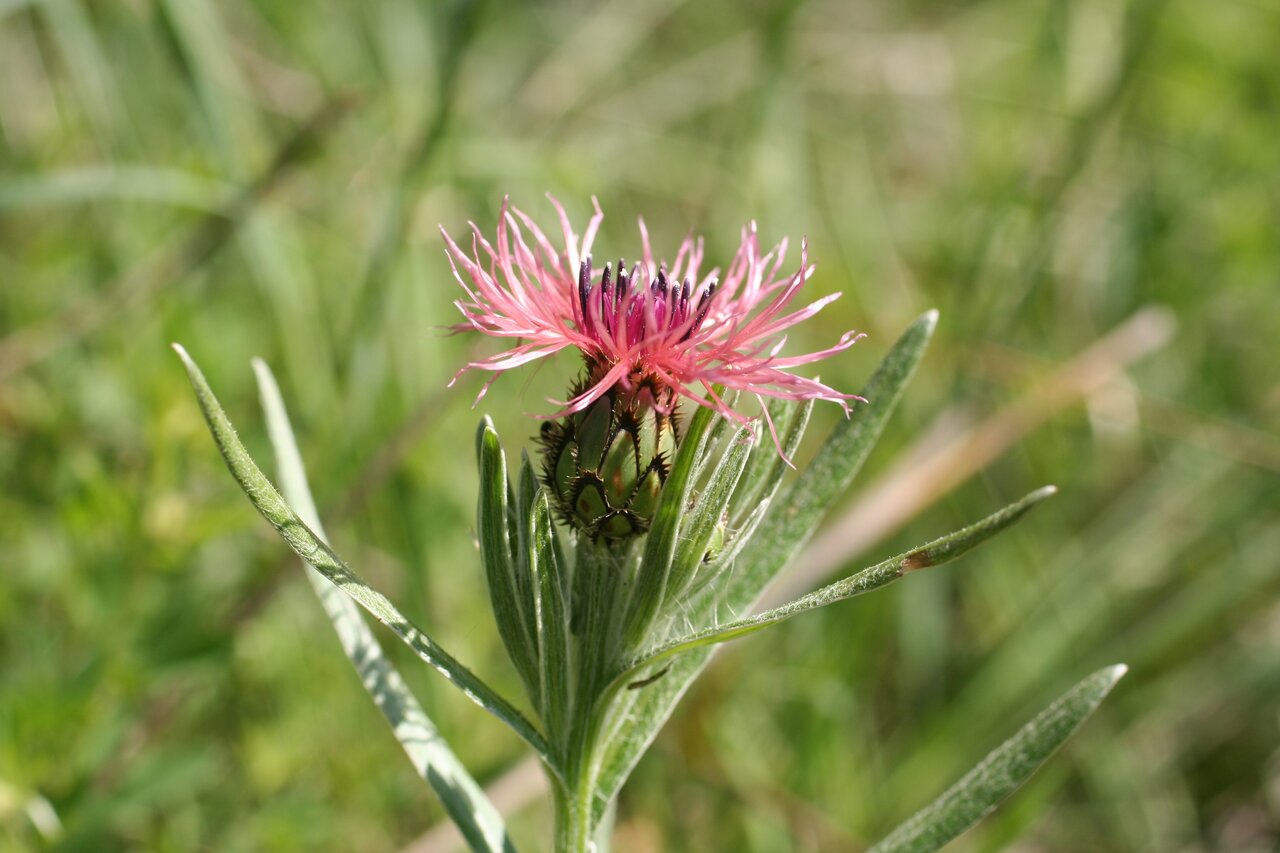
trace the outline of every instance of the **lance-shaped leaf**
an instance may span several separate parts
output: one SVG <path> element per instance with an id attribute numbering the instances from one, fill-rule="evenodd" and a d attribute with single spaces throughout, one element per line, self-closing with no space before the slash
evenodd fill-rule
<path id="1" fill-rule="evenodd" d="M 1048 486 L 1034 492 L 978 522 L 905 553 L 884 561 L 786 604 L 742 619 L 708 628 L 669 642 L 637 659 L 618 676 L 614 683 L 622 683 L 633 679 L 644 669 L 696 648 L 726 642 L 781 622 L 799 614 L 835 603 L 887 585 L 913 571 L 943 564 L 961 556 L 1013 524 L 1040 502 L 1056 493 L 1055 487 Z"/>
<path id="2" fill-rule="evenodd" d="M 556 769 L 543 736 L 518 709 L 449 654 L 401 613 L 386 597 L 363 582 L 346 563 L 303 522 L 251 459 L 199 368 L 179 344 L 173 347 L 182 360 L 212 434 L 231 473 L 260 514 L 272 525 L 295 553 L 387 627 L 419 656 L 476 703 L 508 725 L 538 753 L 549 767 Z"/>
<path id="3" fill-rule="evenodd" d="M 768 583 L 791 559 L 817 528 L 822 519 L 849 486 L 874 447 L 924 353 L 937 321 L 937 311 L 929 311 L 912 323 L 890 350 L 862 393 L 868 402 L 855 408 L 850 418 L 837 424 L 812 461 L 794 482 L 777 508 L 762 524 L 757 537 L 759 547 L 752 548 L 743 563 L 729 592 L 729 606 L 746 607 L 755 601 Z"/>
<path id="4" fill-rule="evenodd" d="M 304 561 L 303 568 L 335 630 L 344 651 L 379 710 L 383 713 L 416 771 L 433 787 L 446 811 L 472 850 L 484 853 L 516 853 L 500 813 L 458 759 L 388 659 L 351 598 Z M 284 402 L 270 368 L 258 358 L 253 362 L 284 496 L 300 517 L 322 540 L 327 542 L 311 492 Z"/>
<path id="5" fill-rule="evenodd" d="M 537 640 L 532 583 L 528 577 L 518 578 L 517 573 L 530 567 L 527 558 L 513 559 L 512 541 L 519 555 L 519 533 L 512 537 L 509 523 L 509 488 L 504 454 L 491 421 L 486 416 L 478 429 L 476 443 L 480 481 L 477 514 L 477 531 L 481 556 L 485 569 L 492 609 L 500 636 L 536 708 L 540 703 Z M 510 502 L 519 505 L 519 499 Z"/>
<path id="6" fill-rule="evenodd" d="M 682 439 L 671 471 L 662 488 L 649 531 L 645 537 L 643 555 L 626 624 L 625 646 L 632 648 L 641 645 L 658 613 L 666 591 L 676 548 L 677 536 L 693 482 L 695 470 L 700 462 L 715 412 L 706 407 L 699 407 L 692 419 L 687 433 Z"/>
<path id="7" fill-rule="evenodd" d="M 565 564 L 555 537 L 549 500 L 545 490 L 539 489 L 532 500 L 527 521 L 528 532 L 527 543 L 531 574 L 537 585 L 536 611 L 539 636 L 539 667 L 541 711 L 546 729 L 553 735 L 566 731 L 572 704 L 571 699 L 569 619 L 565 590 Z"/>
<path id="8" fill-rule="evenodd" d="M 683 523 L 671 571 L 664 603 L 678 609 L 690 585 L 706 563 L 707 550 L 718 527 L 723 528 L 726 510 L 759 435 L 752 427 L 743 427 L 728 437 L 728 443 Z"/>
<path id="9" fill-rule="evenodd" d="M 731 502 L 730 514 L 732 523 L 739 523 L 754 512 L 760 504 L 771 498 L 786 471 L 790 469 L 786 461 L 792 458 L 797 450 L 815 401 L 811 399 L 799 402 L 773 398 L 765 406 L 766 428 L 761 434 L 772 436 L 767 427 L 769 423 L 783 441 L 783 454 L 761 452 L 753 454 L 749 460 Z M 798 417 L 804 422 L 798 430 L 794 428 Z"/>
<path id="10" fill-rule="evenodd" d="M 929 311 L 914 321 L 892 347 L 861 394 L 869 401 L 854 408 L 851 418 L 837 425 L 813 462 L 790 489 L 779 496 L 742 555 L 720 601 L 736 613 L 748 610 L 771 580 L 810 535 L 865 461 L 920 361 L 936 325 L 937 311 Z M 713 647 L 703 647 L 676 658 L 663 678 L 645 689 L 629 710 L 630 722 L 610 745 L 602 765 L 594 811 L 602 814 L 698 672 L 709 660 Z M 710 609 L 703 615 L 710 619 Z"/>
<path id="11" fill-rule="evenodd" d="M 760 452 L 752 455 L 738 487 L 734 492 L 730 507 L 730 526 L 726 548 L 701 569 L 686 592 L 695 612 L 705 613 L 708 606 L 714 606 L 714 599 L 703 599 L 698 597 L 725 572 L 732 569 L 743 550 L 751 541 L 759 526 L 767 516 L 789 466 L 786 461 L 795 455 L 804 436 L 815 401 L 811 399 L 800 403 L 779 400 L 784 406 L 769 409 L 784 441 L 782 454 Z"/>
<path id="12" fill-rule="evenodd" d="M 1098 671 L 1083 680 L 1004 743 L 933 803 L 915 815 L 872 849 L 871 853 L 932 853 L 984 818 L 1028 779 L 1079 727 L 1093 712 L 1128 669 L 1121 663 Z"/>

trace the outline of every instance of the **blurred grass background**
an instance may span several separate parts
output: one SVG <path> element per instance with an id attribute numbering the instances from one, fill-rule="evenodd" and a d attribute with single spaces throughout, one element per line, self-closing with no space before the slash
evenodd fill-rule
<path id="1" fill-rule="evenodd" d="M 765 240 L 808 235 L 819 269 L 812 292 L 846 294 L 791 343 L 797 351 L 856 326 L 870 338 L 821 368 L 825 381 L 855 390 L 903 326 L 929 306 L 943 311 L 939 335 L 842 523 L 824 536 L 816 570 L 844 571 L 969 521 L 1047 481 L 1063 493 L 1022 525 L 962 563 L 789 624 L 725 652 L 690 694 L 622 797 L 618 850 L 858 850 L 924 804 L 1055 695 L 1098 666 L 1125 660 L 1132 672 L 1084 732 L 998 814 L 955 846 L 967 850 L 1272 850 L 1280 833 L 1280 377 L 1280 6 L 1268 0 L 971 0 L 745 0 L 561 3 L 226 0 L 0 0 L 0 848 L 18 850 L 402 850 L 442 816 L 353 676 L 300 572 L 226 475 L 167 341 L 180 339 L 200 362 L 258 459 L 270 460 L 248 360 L 261 354 L 279 374 L 334 543 L 368 578 L 484 676 L 518 693 L 492 624 L 471 537 L 476 376 L 444 390 L 456 367 L 494 342 L 441 335 L 455 292 L 435 226 L 491 228 L 504 193 L 551 227 L 550 190 L 583 222 L 595 193 L 607 213 L 599 254 L 635 256 L 638 214 L 663 248 L 696 227 L 713 257 L 728 258 L 743 222 L 758 218 Z M 428 711 L 481 780 L 497 779 L 523 756 L 514 737 L 388 643 Z M 504 377 L 483 403 L 514 453 L 577 366 L 569 359 Z M 513 819 L 526 850 L 546 839 L 546 807 L 534 803 Z"/>

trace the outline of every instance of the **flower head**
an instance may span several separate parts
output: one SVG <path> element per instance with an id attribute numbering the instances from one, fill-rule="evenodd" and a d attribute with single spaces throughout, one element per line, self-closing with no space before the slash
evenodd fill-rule
<path id="1" fill-rule="evenodd" d="M 670 264 L 655 259 L 644 222 L 640 220 L 641 258 L 628 268 L 624 260 L 597 268 L 590 255 L 603 215 L 598 205 L 580 241 L 560 203 L 550 198 L 559 216 L 564 245 L 557 248 L 527 214 L 503 202 L 495 243 L 490 244 L 473 222 L 471 253 L 465 251 L 441 228 L 455 276 L 467 294 L 455 302 L 466 322 L 454 326 L 516 341 L 506 352 L 464 366 L 495 373 L 477 398 L 477 402 L 500 373 L 573 346 L 583 353 L 588 366 L 587 379 L 550 419 L 582 412 L 607 393 L 638 395 L 649 405 L 668 409 L 683 396 L 741 424 L 753 419 L 734 410 L 714 385 L 761 398 L 828 399 L 848 410 L 847 401 L 863 399 L 789 372 L 852 346 L 862 335 L 849 331 L 832 347 L 803 355 L 781 356 L 786 330 L 812 316 L 841 294 L 831 294 L 794 311 L 790 305 L 813 271 L 803 242 L 799 269 L 783 273 L 787 241 L 762 254 L 754 221 L 743 229 L 740 247 L 726 269 L 703 270 L 703 240 L 686 236 Z"/>

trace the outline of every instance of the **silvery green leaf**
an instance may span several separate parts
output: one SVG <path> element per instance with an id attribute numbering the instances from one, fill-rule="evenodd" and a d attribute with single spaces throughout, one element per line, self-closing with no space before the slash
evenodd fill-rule
<path id="1" fill-rule="evenodd" d="M 486 417 L 478 428 L 476 440 L 479 474 L 479 490 L 477 516 L 477 533 L 493 611 L 499 633 L 535 707 L 540 707 L 537 638 L 534 612 L 533 583 L 528 576 L 518 577 L 518 573 L 529 570 L 529 560 L 513 558 L 513 541 L 516 555 L 520 554 L 518 526 L 516 536 L 511 535 L 511 506 L 519 500 L 509 501 L 509 488 L 504 454 L 492 424 Z"/>
<path id="2" fill-rule="evenodd" d="M 653 515 L 650 529 L 644 539 L 643 554 L 626 623 L 625 645 L 630 648 L 641 645 L 659 612 L 667 587 L 677 542 L 677 536 L 692 486 L 696 469 L 702 460 L 709 430 L 716 415 L 708 407 L 699 407 L 692 418 L 686 435 L 682 438 L 671 470 L 663 486 Z"/>
<path id="3" fill-rule="evenodd" d="M 707 588 L 724 573 L 732 570 L 738 557 L 753 538 L 759 526 L 767 516 L 781 484 L 784 475 L 790 468 L 786 461 L 796 455 L 806 430 L 815 401 L 811 399 L 803 402 L 773 401 L 784 405 L 769 407 L 782 443 L 782 453 L 763 451 L 752 454 L 739 486 L 732 498 L 727 545 L 723 552 L 713 556 L 688 589 L 687 595 L 696 612 L 705 613 L 718 599 L 702 597 L 704 593 L 712 596 L 716 591 Z"/>
<path id="4" fill-rule="evenodd" d="M 795 555 L 816 529 L 824 516 L 848 487 L 875 445 L 924 353 L 937 321 L 937 311 L 929 311 L 912 323 L 890 350 L 862 393 L 868 402 L 857 406 L 849 418 L 837 424 L 814 458 L 794 482 L 756 534 L 758 547 L 753 547 L 739 568 L 727 603 L 732 607 L 746 607 L 756 600 L 765 586 Z"/>
<path id="5" fill-rule="evenodd" d="M 937 850 L 985 817 L 1036 772 L 1043 763 L 1066 741 L 1093 712 L 1128 669 L 1122 664 L 1105 668 L 1084 679 L 995 750 L 944 794 L 897 829 L 872 849 L 871 853 L 927 853 Z"/>
<path id="6" fill-rule="evenodd" d="M 352 600 L 304 561 L 303 568 L 337 634 L 342 647 L 379 710 L 383 713 L 416 771 L 433 787 L 446 811 L 472 850 L 488 853 L 514 853 L 503 818 L 452 751 L 385 654 Z M 285 498 L 320 539 L 327 542 L 311 492 L 286 409 L 275 378 L 266 363 L 255 358 L 254 367 Z"/>
<path id="7" fill-rule="evenodd" d="M 539 635 L 539 662 L 540 692 L 542 699 L 541 711 L 546 729 L 553 737 L 568 730 L 567 723 L 572 712 L 570 665 L 569 619 L 565 591 L 566 566 L 558 548 L 549 501 L 545 490 L 538 490 L 532 501 L 528 517 L 528 557 L 532 575 L 537 585 L 537 620 Z"/>
<path id="8" fill-rule="evenodd" d="M 752 453 L 731 502 L 730 516 L 732 524 L 739 524 L 769 498 L 789 467 L 785 460 L 792 458 L 797 450 L 813 405 L 813 400 L 797 402 L 774 398 L 770 400 L 765 408 L 766 420 L 765 428 L 761 431 L 761 440 L 767 442 L 766 447 L 774 449 L 773 433 L 776 432 L 783 447 L 783 453 L 761 452 Z M 793 428 L 798 417 L 804 422 L 797 430 Z M 772 430 L 767 427 L 771 422 Z"/>
<path id="9" fill-rule="evenodd" d="M 917 548 L 884 561 L 786 604 L 745 618 L 707 628 L 668 642 L 640 657 L 627 667 L 617 679 L 620 683 L 634 679 L 644 669 L 696 648 L 726 642 L 781 622 L 801 613 L 823 607 L 880 588 L 914 571 L 943 564 L 961 556 L 1013 524 L 1039 503 L 1057 492 L 1050 486 L 1036 491 L 980 521 Z"/>
<path id="10" fill-rule="evenodd" d="M 686 516 L 681 528 L 664 603 L 678 605 L 706 563 L 710 563 L 708 548 L 718 526 L 723 528 L 727 507 L 759 436 L 751 427 L 742 427 L 730 435 L 719 459 Z"/>
<path id="11" fill-rule="evenodd" d="M 386 626 L 419 656 L 476 703 L 509 726 L 537 752 L 549 767 L 555 767 L 543 736 L 512 704 L 455 659 L 410 621 L 383 595 L 365 584 L 344 561 L 305 524 L 251 459 L 199 368 L 182 347 L 175 343 L 174 348 L 183 362 L 211 432 L 231 473 L 256 509 L 277 531 L 294 552 Z"/>

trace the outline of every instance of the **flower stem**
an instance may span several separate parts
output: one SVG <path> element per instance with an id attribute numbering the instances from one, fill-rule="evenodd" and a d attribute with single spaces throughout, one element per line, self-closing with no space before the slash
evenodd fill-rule
<path id="1" fill-rule="evenodd" d="M 576 605 L 580 608 L 580 620 L 576 626 L 574 666 L 576 676 L 574 709 L 568 730 L 559 742 L 564 744 L 563 783 L 556 785 L 556 850 L 560 853 L 597 853 L 603 848 L 597 841 L 593 813 L 606 706 L 609 675 L 616 669 L 621 627 L 620 577 L 626 556 L 595 545 L 583 543 L 578 550 Z"/>
<path id="2" fill-rule="evenodd" d="M 581 785 L 575 786 L 576 790 L 566 790 L 558 784 L 555 788 L 555 850 L 559 853 L 588 853 L 592 852 L 590 794 L 589 787 Z"/>

